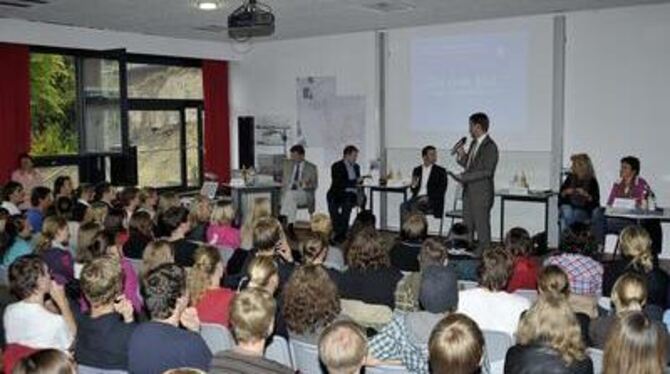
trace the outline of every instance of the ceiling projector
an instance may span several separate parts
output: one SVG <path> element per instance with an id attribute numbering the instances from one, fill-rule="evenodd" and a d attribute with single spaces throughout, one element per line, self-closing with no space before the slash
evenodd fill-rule
<path id="1" fill-rule="evenodd" d="M 271 8 L 269 6 L 259 3 L 255 0 L 249 0 L 232 12 L 228 18 L 228 34 L 232 39 L 239 40 L 248 39 L 252 37 L 260 37 L 269 36 L 274 33 L 275 25 L 275 18 Z"/>

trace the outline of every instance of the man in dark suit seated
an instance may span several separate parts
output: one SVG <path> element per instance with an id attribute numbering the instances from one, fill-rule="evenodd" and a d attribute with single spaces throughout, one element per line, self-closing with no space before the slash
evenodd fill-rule
<path id="1" fill-rule="evenodd" d="M 327 198 L 329 213 L 333 224 L 334 242 L 340 242 L 345 239 L 348 228 L 351 211 L 354 207 L 358 205 L 359 195 L 359 185 L 361 184 L 360 167 L 356 162 L 358 154 L 358 149 L 352 145 L 348 145 L 343 152 L 343 159 L 332 164 L 331 169 L 331 186 L 327 193 Z"/>
<path id="2" fill-rule="evenodd" d="M 437 160 L 437 156 L 436 147 L 429 145 L 422 149 L 423 164 L 413 169 L 411 187 L 412 197 L 409 201 L 405 202 L 400 205 L 400 212 L 401 222 L 411 211 L 420 211 L 427 214 L 432 213 L 436 218 L 440 218 L 444 212 L 444 200 L 448 182 L 446 169 L 436 164 Z"/>

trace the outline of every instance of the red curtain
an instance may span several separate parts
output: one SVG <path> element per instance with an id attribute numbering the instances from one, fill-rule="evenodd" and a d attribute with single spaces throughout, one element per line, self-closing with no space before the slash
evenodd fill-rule
<path id="1" fill-rule="evenodd" d="M 203 79 L 205 117 L 204 126 L 204 169 L 206 173 L 217 174 L 219 182 L 226 182 L 230 180 L 231 167 L 230 152 L 231 148 L 230 137 L 228 77 L 228 63 L 224 61 L 216 61 L 204 60 L 202 69 Z"/>
<path id="2" fill-rule="evenodd" d="M 11 173 L 17 166 L 18 155 L 29 151 L 31 138 L 30 127 L 30 69 L 29 50 L 28 46 L 0 43 L 0 140 L 0 183 L 5 183 L 10 179 Z"/>

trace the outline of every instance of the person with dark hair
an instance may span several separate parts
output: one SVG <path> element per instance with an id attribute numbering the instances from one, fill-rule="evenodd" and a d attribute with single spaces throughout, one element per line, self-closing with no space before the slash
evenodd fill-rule
<path id="1" fill-rule="evenodd" d="M 153 222 L 150 213 L 143 211 L 138 211 L 130 217 L 129 224 L 129 235 L 128 240 L 124 243 L 123 250 L 125 256 L 132 259 L 142 259 L 145 248 L 153 239 Z"/>
<path id="2" fill-rule="evenodd" d="M 55 214 L 64 218 L 68 221 L 72 221 L 72 213 L 73 203 L 71 198 L 62 196 L 56 199 L 53 206 L 55 210 Z"/>
<path id="3" fill-rule="evenodd" d="M 464 168 L 463 172 L 457 175 L 450 173 L 463 187 L 463 220 L 469 230 L 471 244 L 476 233 L 478 242 L 477 251 L 480 255 L 484 250 L 489 248 L 491 241 L 490 212 L 493 205 L 495 192 L 494 179 L 499 157 L 498 147 L 488 134 L 489 126 L 489 117 L 484 113 L 475 113 L 469 117 L 469 129 L 472 141 L 466 153 L 464 145 L 457 149 L 457 162 Z"/>
<path id="4" fill-rule="evenodd" d="M 403 271 L 415 272 L 419 270 L 419 265 L 418 256 L 424 241 L 427 237 L 428 226 L 426 218 L 424 214 L 420 212 L 416 212 L 408 215 L 403 224 L 400 237 L 391 250 L 390 253 L 391 264 L 396 268 Z"/>
<path id="5" fill-rule="evenodd" d="M 19 257 L 32 253 L 33 249 L 33 244 L 31 243 L 32 231 L 30 224 L 24 216 L 12 216 L 14 217 L 9 217 L 5 224 L 5 228 L 4 235 L 6 235 L 6 240 L 1 247 L 2 247 L 1 259 L 2 266 L 8 267 Z"/>
<path id="6" fill-rule="evenodd" d="M 94 199 L 95 202 L 101 202 L 105 203 L 108 207 L 110 209 L 114 208 L 113 202 L 116 197 L 115 192 L 113 187 L 110 183 L 106 182 L 101 182 L 95 186 L 95 190 Z"/>
<path id="7" fill-rule="evenodd" d="M 184 267 L 192 267 L 194 262 L 193 256 L 198 247 L 197 244 L 186 239 L 186 235 L 190 230 L 189 211 L 182 207 L 171 207 L 160 216 L 160 224 L 167 234 L 169 233 L 168 241 L 172 244 L 174 249 L 175 263 Z"/>
<path id="8" fill-rule="evenodd" d="M 77 374 L 77 365 L 68 353 L 58 349 L 44 349 L 31 354 L 21 359 L 10 372 L 14 374 Z M 7 369 L 5 372 L 9 372 Z"/>
<path id="9" fill-rule="evenodd" d="M 53 201 L 51 190 L 45 187 L 38 186 L 33 189 L 31 193 L 31 207 L 26 212 L 26 216 L 29 221 L 34 232 L 40 232 L 42 228 L 42 224 L 45 216 Z"/>
<path id="10" fill-rule="evenodd" d="M 327 199 L 329 212 L 333 225 L 334 236 L 333 240 L 336 242 L 341 242 L 345 240 L 349 224 L 350 215 L 353 208 L 360 205 L 360 196 L 359 186 L 362 182 L 360 167 L 356 162 L 358 155 L 358 150 L 354 145 L 350 145 L 344 148 L 343 159 L 332 164 L 331 169 L 331 185 L 327 193 Z"/>
<path id="11" fill-rule="evenodd" d="M 295 238 L 294 225 L 296 219 L 297 209 L 300 207 L 307 207 L 310 214 L 314 213 L 315 209 L 315 192 L 318 186 L 318 173 L 316 165 L 310 162 L 305 160 L 305 148 L 301 145 L 294 145 L 290 150 L 290 159 L 284 160 L 283 164 L 281 200 L 281 210 L 280 214 L 285 217 L 288 225 L 288 235 Z"/>
<path id="12" fill-rule="evenodd" d="M 212 355 L 203 338 L 198 334 L 200 324 L 196 309 L 187 305 L 189 304 L 185 273 L 182 268 L 174 264 L 164 264 L 149 272 L 144 282 L 144 301 L 151 317 L 151 321 L 143 323 L 136 327 L 129 341 L 128 358 L 128 371 L 132 373 L 161 373 L 167 370 L 182 367 L 194 367 L 208 372 Z"/>
<path id="13" fill-rule="evenodd" d="M 448 181 L 446 169 L 436 164 L 437 160 L 437 150 L 433 145 L 427 145 L 422 150 L 422 164 L 413 169 L 411 186 L 412 198 L 400 205 L 400 211 L 401 227 L 407 215 L 413 212 L 419 211 L 426 214 L 431 213 L 436 218 L 440 219 L 444 213 L 444 199 Z"/>
<path id="14" fill-rule="evenodd" d="M 434 238 L 428 238 L 423 243 L 418 255 L 419 271 L 415 272 L 406 273 L 398 283 L 394 294 L 395 300 L 395 310 L 399 311 L 412 312 L 420 310 L 420 294 L 421 280 L 423 271 L 430 267 L 434 267 L 438 266 L 445 267 L 450 264 L 446 248 L 440 241 Z"/>
<path id="15" fill-rule="evenodd" d="M 57 199 L 63 197 L 70 199 L 72 198 L 73 188 L 72 181 L 70 177 L 61 175 L 56 178 L 54 182 L 53 188 L 54 198 Z"/>
<path id="16" fill-rule="evenodd" d="M 20 300 L 6 307 L 3 319 L 7 343 L 13 343 L 37 349 L 54 348 L 65 350 L 69 349 L 76 333 L 76 324 L 63 287 L 50 279 L 49 270 L 45 262 L 37 255 L 26 255 L 17 259 L 9 268 L 9 280 L 11 293 Z M 48 303 L 45 299 L 47 295 L 51 296 Z M 55 309 L 60 311 L 60 314 L 51 312 Z"/>
<path id="17" fill-rule="evenodd" d="M 513 292 L 519 289 L 536 289 L 537 285 L 537 278 L 540 267 L 537 261 L 531 257 L 532 247 L 532 241 L 527 230 L 519 227 L 515 227 L 508 231 L 503 244 L 513 257 L 514 263 L 512 273 L 508 282 L 507 287 L 507 292 Z"/>
<path id="18" fill-rule="evenodd" d="M 511 273 L 513 264 L 511 255 L 502 247 L 488 250 L 483 253 L 480 269 L 479 287 L 460 291 L 458 311 L 472 318 L 479 326 L 483 330 L 502 331 L 514 337 L 521 314 L 530 307 L 530 302 L 524 297 L 506 292 L 505 289 Z"/>
<path id="19" fill-rule="evenodd" d="M 139 195 L 140 191 L 137 187 L 125 187 L 121 192 L 119 196 L 119 201 L 121 206 L 124 211 L 126 219 L 125 225 L 139 207 L 140 205 L 140 199 Z"/>
<path id="20" fill-rule="evenodd" d="M 75 200 L 74 205 L 72 211 L 73 220 L 77 222 L 81 222 L 83 221 L 87 211 L 93 201 L 93 197 L 95 192 L 94 186 L 89 184 L 80 184 L 75 193 Z"/>
<path id="21" fill-rule="evenodd" d="M 32 191 L 35 187 L 44 186 L 44 181 L 43 177 L 34 167 L 34 162 L 31 156 L 26 153 L 24 153 L 18 156 L 18 169 L 13 172 L 11 176 L 12 181 L 20 183 L 25 191 Z M 29 206 L 25 206 L 27 209 Z"/>
<path id="22" fill-rule="evenodd" d="M 25 196 L 24 191 L 22 186 L 19 182 L 10 181 L 6 185 L 2 187 L 2 203 L 1 207 L 7 210 L 10 215 L 20 215 L 21 211 L 18 207 L 24 202 Z"/>

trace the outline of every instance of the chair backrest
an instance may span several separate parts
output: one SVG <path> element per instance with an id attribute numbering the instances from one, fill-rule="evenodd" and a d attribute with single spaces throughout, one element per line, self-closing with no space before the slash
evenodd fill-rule
<path id="1" fill-rule="evenodd" d="M 265 351 L 265 357 L 292 368 L 293 366 L 291 359 L 290 349 L 287 341 L 284 337 L 276 335 L 271 338 L 272 339 L 270 343 L 267 347 Z"/>
<path id="2" fill-rule="evenodd" d="M 123 370 L 119 370 L 103 369 L 92 367 L 84 365 L 78 365 L 77 370 L 78 374 L 127 374 L 128 372 Z"/>
<path id="3" fill-rule="evenodd" d="M 291 358 L 294 365 L 294 369 L 306 374 L 325 374 L 326 372 L 321 368 L 318 351 L 318 346 L 309 344 L 293 339 L 289 341 Z"/>
<path id="4" fill-rule="evenodd" d="M 525 298 L 531 302 L 532 303 L 533 303 L 537 300 L 538 296 L 538 292 L 537 290 L 527 289 L 519 289 L 514 292 L 514 294 L 516 294 Z"/>
<path id="5" fill-rule="evenodd" d="M 372 328 L 376 330 L 379 330 L 393 319 L 393 311 L 388 306 L 384 305 L 371 304 L 365 303 L 359 300 L 347 299 L 342 299 L 341 304 L 342 314 L 349 317 L 364 328 Z"/>
<path id="6" fill-rule="evenodd" d="M 410 372 L 404 366 L 388 365 L 384 365 L 380 366 L 368 366 L 364 369 L 366 374 L 409 374 Z"/>
<path id="7" fill-rule="evenodd" d="M 201 323 L 200 334 L 203 339 L 212 353 L 213 354 L 233 348 L 235 343 L 231 333 L 225 326 L 217 324 L 207 323 Z"/>
<path id="8" fill-rule="evenodd" d="M 486 352 L 490 363 L 504 360 L 508 349 L 514 345 L 514 339 L 508 334 L 503 332 L 497 331 L 483 330 L 483 335 L 485 340 Z"/>
<path id="9" fill-rule="evenodd" d="M 595 374 L 599 374 L 603 373 L 603 363 L 604 355 L 603 351 L 598 349 L 592 348 L 588 348 L 587 351 L 588 356 L 591 358 L 593 365 L 593 373 Z"/>

